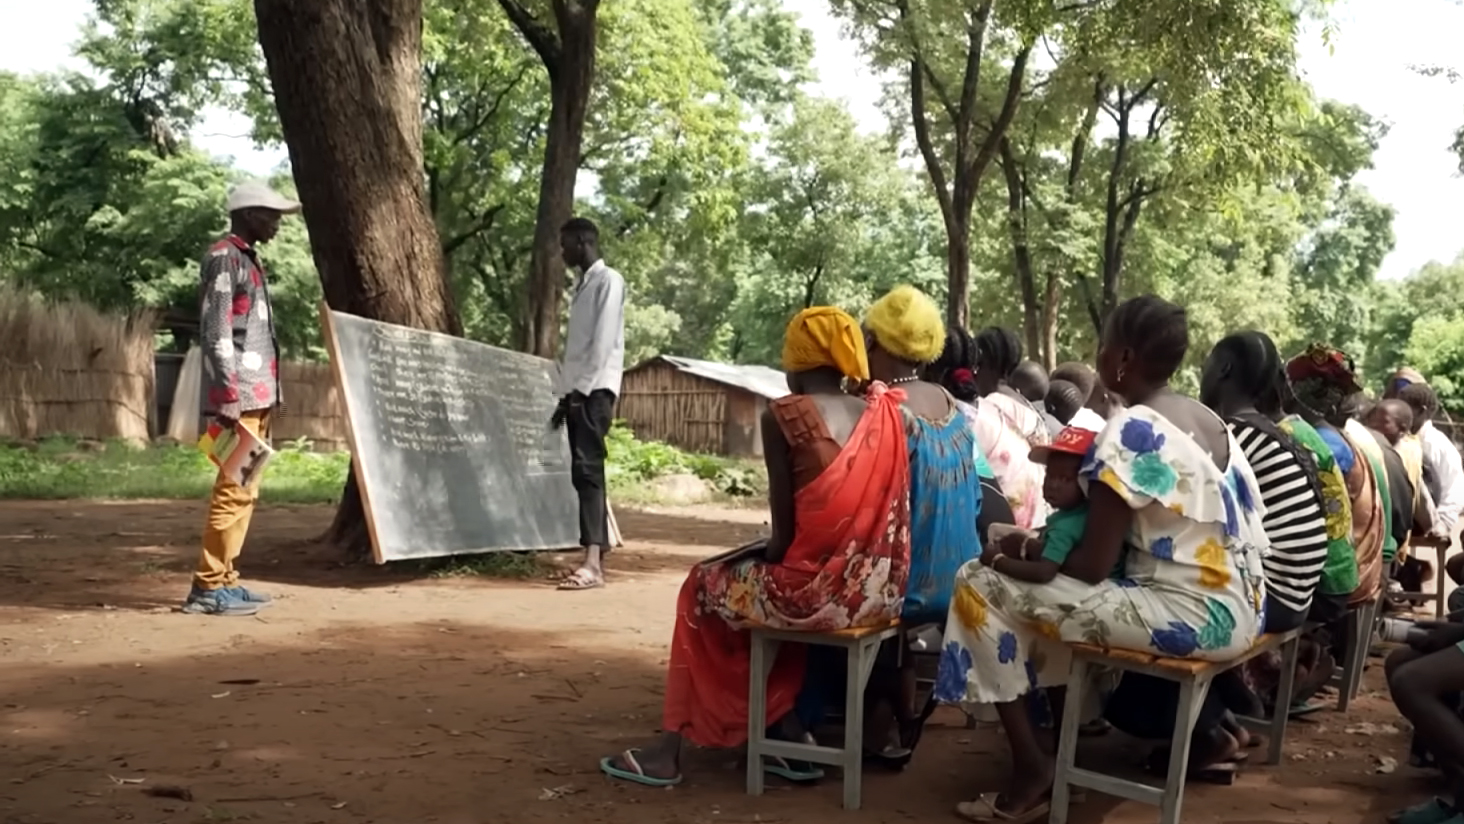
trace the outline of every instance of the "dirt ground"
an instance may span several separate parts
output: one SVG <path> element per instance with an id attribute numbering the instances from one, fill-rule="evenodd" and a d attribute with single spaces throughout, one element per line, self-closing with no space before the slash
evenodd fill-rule
<path id="1" fill-rule="evenodd" d="M 613 556 L 609 588 L 561 594 L 544 582 L 406 578 L 381 568 L 346 566 L 310 540 L 329 523 L 326 507 L 261 508 L 242 567 L 250 582 L 277 595 L 278 602 L 256 618 L 208 618 L 172 612 L 186 588 L 202 519 L 201 505 L 186 503 L 0 503 L 0 823 L 9 824 L 173 823 L 239 821 L 334 824 L 348 822 L 591 822 L 595 824 L 945 821 L 956 802 L 1002 785 L 1008 755 L 996 729 L 964 730 L 960 714 L 941 710 L 910 769 L 902 776 L 867 772 L 863 812 L 844 813 L 836 774 L 816 788 L 788 788 L 771 779 L 767 796 L 747 798 L 735 752 L 694 752 L 682 787 L 660 790 L 611 783 L 597 772 L 598 758 L 648 739 L 658 726 L 662 678 L 675 594 L 688 565 L 755 533 L 761 513 L 702 510 L 617 513 L 630 546 Z M 1380 823 L 1386 811 L 1429 792 L 1430 780 L 1406 766 L 1406 736 L 1373 666 L 1362 697 L 1345 717 L 1329 710 L 1291 728 L 1281 768 L 1249 767 L 1235 787 L 1193 786 L 1187 795 L 1185 822 Z M 1155 809 L 1094 794 L 1073 816 L 1077 823 L 1155 821 Z M 1081 761 L 1131 764 L 1141 750 L 1117 733 L 1085 743 Z M 145 790 L 169 785 L 188 789 L 192 800 L 150 797 Z M 1404 761 L 1394 772 L 1378 773 L 1380 755 Z"/>

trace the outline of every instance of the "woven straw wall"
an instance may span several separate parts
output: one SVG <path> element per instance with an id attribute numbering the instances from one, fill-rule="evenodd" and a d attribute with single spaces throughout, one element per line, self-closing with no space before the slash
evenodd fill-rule
<path id="1" fill-rule="evenodd" d="M 119 438 L 148 439 L 153 397 L 153 330 L 156 317 L 151 311 L 124 316 L 106 315 L 81 303 L 48 303 L 0 290 L 0 436 L 29 439 L 49 435 L 67 435 L 94 439 Z"/>
<path id="2" fill-rule="evenodd" d="M 277 446 L 302 437 L 309 439 L 314 449 L 321 451 L 348 450 L 347 424 L 330 365 L 325 363 L 282 362 L 280 369 L 281 388 L 285 404 L 285 414 L 275 419 L 273 427 L 273 436 Z"/>

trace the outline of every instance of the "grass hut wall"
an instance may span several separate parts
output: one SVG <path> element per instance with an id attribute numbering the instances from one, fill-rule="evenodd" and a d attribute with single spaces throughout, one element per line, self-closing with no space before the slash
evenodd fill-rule
<path id="1" fill-rule="evenodd" d="M 662 441 L 688 451 L 734 457 L 757 457 L 762 455 L 761 416 L 768 401 L 789 394 L 783 372 L 762 366 L 733 365 L 671 356 L 658 356 L 638 364 L 625 372 L 616 414 L 643 440 Z"/>

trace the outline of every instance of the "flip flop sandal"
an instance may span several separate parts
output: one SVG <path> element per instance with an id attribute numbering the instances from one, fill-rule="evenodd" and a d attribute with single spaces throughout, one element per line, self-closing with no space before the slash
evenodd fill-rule
<path id="1" fill-rule="evenodd" d="M 817 766 L 805 761 L 787 759 L 777 756 L 764 756 L 763 768 L 764 772 L 795 783 L 811 783 L 824 778 L 825 772 Z"/>
<path id="2" fill-rule="evenodd" d="M 603 579 L 596 580 L 590 577 L 588 573 L 578 570 L 559 583 L 556 589 L 560 591 L 580 591 L 591 590 L 604 587 L 605 583 Z"/>
<path id="3" fill-rule="evenodd" d="M 635 757 L 635 753 L 640 752 L 640 749 L 628 749 L 621 754 L 622 761 L 631 769 L 626 769 L 614 766 L 612 757 L 602 758 L 599 765 L 602 772 L 609 777 L 652 787 L 668 787 L 680 784 L 684 778 L 679 774 L 673 778 L 660 778 L 646 775 L 643 769 Z"/>
<path id="4" fill-rule="evenodd" d="M 1240 766 L 1248 760 L 1249 753 L 1242 751 L 1226 761 L 1210 765 L 1202 769 L 1189 768 L 1186 773 L 1186 781 L 1228 786 L 1233 785 L 1238 777 Z M 1156 749 L 1144 763 L 1144 770 L 1153 777 L 1168 778 L 1168 760 L 1169 754 L 1167 748 L 1162 751 Z"/>
<path id="5" fill-rule="evenodd" d="M 1301 704 L 1293 704 L 1288 711 L 1288 717 L 1291 719 L 1303 718 L 1314 713 L 1325 709 L 1324 705 L 1312 703 L 1305 703 Z"/>
<path id="6" fill-rule="evenodd" d="M 1004 824 L 1031 824 L 1046 819 L 1050 810 L 1050 802 L 1044 800 L 1028 810 L 1015 814 L 1000 810 L 997 806 L 998 793 L 982 794 L 976 801 L 961 802 L 957 806 L 955 812 L 957 816 L 968 821 L 985 823 L 990 822 L 1000 822 Z"/>
<path id="7" fill-rule="evenodd" d="M 1424 802 L 1389 815 L 1387 819 L 1388 824 L 1446 824 L 1459 816 L 1452 807 L 1440 798 L 1436 797 Z"/>

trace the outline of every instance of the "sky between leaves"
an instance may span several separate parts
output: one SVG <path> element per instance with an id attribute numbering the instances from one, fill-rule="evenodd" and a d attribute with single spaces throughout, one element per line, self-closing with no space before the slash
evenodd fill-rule
<path id="1" fill-rule="evenodd" d="M 1321 96 L 1359 105 L 1392 125 L 1375 158 L 1376 167 L 1360 178 L 1376 197 L 1395 206 L 1397 246 L 1383 264 L 1381 278 L 1402 277 L 1431 260 L 1450 261 L 1464 249 L 1464 179 L 1457 174 L 1457 158 L 1447 150 L 1454 130 L 1464 121 L 1464 82 L 1454 85 L 1443 79 L 1423 77 L 1409 67 L 1419 64 L 1451 65 L 1464 70 L 1457 37 L 1464 28 L 1464 5 L 1453 0 L 1410 0 L 1388 4 L 1379 0 L 1341 0 L 1334 9 L 1336 30 L 1329 50 L 1316 29 L 1303 38 L 1301 68 Z M 782 0 L 814 33 L 819 80 L 809 92 L 844 100 L 863 129 L 877 132 L 885 127 L 877 106 L 879 81 L 828 12 L 827 0 Z M 50 0 L 40 3 L 11 2 L 24 10 L 10 9 L 0 33 L 0 70 L 35 72 L 80 64 L 70 53 L 71 45 L 92 6 L 90 0 Z M 283 148 L 256 149 L 246 137 L 247 123 L 225 112 L 212 113 L 193 136 L 198 145 L 255 173 L 264 174 L 285 161 Z"/>

